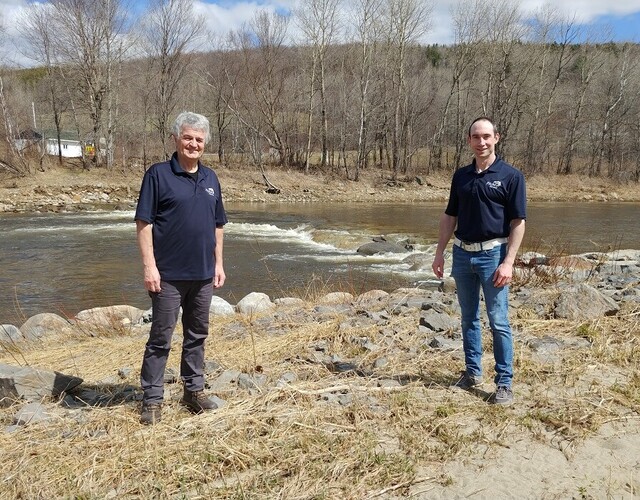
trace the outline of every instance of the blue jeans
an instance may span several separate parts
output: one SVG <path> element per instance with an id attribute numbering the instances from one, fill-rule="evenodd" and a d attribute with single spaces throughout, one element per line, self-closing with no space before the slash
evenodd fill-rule
<path id="1" fill-rule="evenodd" d="M 467 375 L 481 376 L 482 341 L 480 315 L 480 289 L 482 288 L 489 322 L 493 337 L 493 350 L 495 361 L 495 385 L 511 387 L 513 375 L 513 339 L 508 317 L 508 286 L 498 288 L 493 285 L 493 275 L 506 254 L 506 243 L 487 251 L 470 252 L 454 245 L 453 252 L 452 276 L 456 283 L 458 300 L 461 308 L 461 322 Z"/>
<path id="2" fill-rule="evenodd" d="M 171 346 L 171 341 L 181 306 L 182 310 L 183 340 L 180 373 L 185 389 L 194 392 L 204 389 L 204 361 L 205 341 L 208 335 L 209 323 L 209 313 L 213 292 L 212 280 L 198 281 L 166 281 L 162 280 L 160 292 L 150 294 L 152 301 L 152 323 L 149 338 L 146 344 L 141 373 L 141 386 L 143 390 L 143 401 L 147 404 L 163 402 L 163 391 L 164 374 Z"/>

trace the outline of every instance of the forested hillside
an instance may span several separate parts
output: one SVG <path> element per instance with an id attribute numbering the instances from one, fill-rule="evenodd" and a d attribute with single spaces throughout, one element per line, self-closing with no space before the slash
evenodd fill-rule
<path id="1" fill-rule="evenodd" d="M 500 153 L 527 174 L 580 174 L 636 183 L 640 177 L 640 61 L 638 44 L 602 43 L 551 10 L 541 10 L 534 23 L 524 23 L 516 3 L 501 1 L 478 8 L 473 0 L 460 2 L 454 16 L 456 44 L 421 46 L 418 41 L 430 24 L 429 4 L 422 0 L 359 0 L 345 10 L 337 0 L 303 0 L 301 9 L 288 17 L 257 10 L 254 21 L 238 31 L 215 35 L 215 50 L 197 50 L 210 45 L 214 37 L 194 14 L 190 0 L 157 1 L 138 19 L 129 19 L 120 0 L 58 1 L 35 5 L 21 27 L 30 44 L 30 54 L 40 65 L 27 69 L 5 68 L 0 71 L 0 102 L 2 114 L 0 164 L 5 172 L 27 173 L 51 163 L 28 139 L 30 130 L 52 138 L 73 136 L 84 144 L 98 145 L 93 156 L 82 159 L 85 168 L 148 163 L 172 152 L 168 138 L 173 117 L 183 109 L 204 113 L 212 123 L 212 140 L 208 147 L 220 162 L 255 166 L 280 165 L 305 172 L 320 168 L 356 181 L 363 169 L 382 169 L 393 178 L 455 168 L 468 160 L 465 141 L 469 121 L 481 115 L 492 117 L 501 132 Z"/>

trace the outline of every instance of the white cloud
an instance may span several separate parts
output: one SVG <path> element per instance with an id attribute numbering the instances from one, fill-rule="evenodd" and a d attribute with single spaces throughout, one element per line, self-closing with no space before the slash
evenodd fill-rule
<path id="1" fill-rule="evenodd" d="M 611 1 L 593 0 L 562 0 L 564 1 L 555 3 L 561 12 L 571 15 L 575 14 L 577 19 L 582 22 L 587 23 L 594 21 L 597 18 L 604 15 L 609 15 L 620 16 L 635 13 L 640 11 L 640 0 L 615 0 Z M 542 6 L 544 2 L 534 2 L 526 2 L 527 10 L 533 10 Z M 533 5 L 533 9 L 528 8 Z"/>
<path id="2" fill-rule="evenodd" d="M 564 0 L 560 1 L 552 0 L 520 0 L 520 5 L 522 10 L 525 15 L 529 15 L 538 10 L 546 4 L 550 4 L 561 13 L 571 17 L 575 15 L 577 20 L 583 23 L 589 23 L 601 16 L 608 15 L 620 16 L 640 12 L 640 0 L 612 0 L 608 1 L 600 0 Z M 450 24 L 450 10 L 460 2 L 457 0 L 435 0 L 436 13 L 440 19 L 448 19 Z"/>
<path id="3" fill-rule="evenodd" d="M 258 9 L 265 9 L 272 12 L 285 10 L 290 11 L 300 4 L 300 0 L 265 1 L 261 2 L 237 1 L 215 2 L 208 0 L 197 0 L 195 3 L 196 11 L 204 16 L 211 31 L 217 34 L 223 34 L 231 30 L 236 30 L 245 22 L 250 22 Z M 560 2 L 552 1 L 553 6 L 560 13 L 570 18 L 575 18 L 576 22 L 588 24 L 605 15 L 621 16 L 640 12 L 640 0 L 616 0 L 612 1 L 594 0 L 564 0 Z M 433 10 L 431 28 L 427 34 L 422 38 L 423 43 L 453 44 L 453 28 L 451 14 L 454 7 L 459 4 L 461 0 L 433 0 Z M 524 16 L 530 16 L 550 1 L 547 0 L 522 0 L 520 3 Z M 349 4 L 345 10 L 351 10 L 353 2 L 349 0 L 343 0 Z"/>
<path id="4" fill-rule="evenodd" d="M 0 41 L 0 63 L 5 63 L 9 65 L 25 66 L 33 63 L 24 53 L 23 44 L 17 28 L 18 21 L 25 11 L 28 5 L 25 0 L 0 0 L 0 23 L 4 31 L 4 35 Z"/>
<path id="5" fill-rule="evenodd" d="M 204 16 L 206 26 L 209 30 L 218 34 L 238 29 L 244 22 L 248 22 L 253 17 L 253 13 L 259 8 L 256 4 L 241 2 L 235 3 L 232 5 L 226 6 L 198 1 L 194 3 L 194 14 Z"/>
<path id="6" fill-rule="evenodd" d="M 249 23 L 253 21 L 257 12 L 262 11 L 273 13 L 277 12 L 281 13 L 290 12 L 295 6 L 296 2 L 292 1 L 245 2 L 229 1 L 225 3 L 213 3 L 200 0 L 194 1 L 194 14 L 203 16 L 205 20 L 205 25 L 208 30 L 215 35 L 219 36 L 223 36 L 231 31 L 235 31 L 241 28 L 245 23 Z"/>
<path id="7" fill-rule="evenodd" d="M 16 22 L 24 10 L 27 6 L 27 2 L 24 0 L 0 0 L 0 11 L 3 24 L 9 33 L 16 33 Z"/>
<path id="8" fill-rule="evenodd" d="M 223 36 L 230 31 L 239 29 L 243 24 L 253 20 L 256 12 L 262 9 L 271 12 L 291 12 L 301 0 L 257 0 L 253 1 L 217 0 L 195 0 L 194 7 L 196 14 L 202 16 L 209 31 L 217 36 Z M 561 13 L 569 17 L 575 17 L 576 22 L 588 24 L 597 21 L 599 17 L 607 15 L 622 16 L 640 12 L 640 0 L 565 0 L 558 2 L 554 0 L 552 5 Z M 26 66 L 32 64 L 19 48 L 24 46 L 16 27 L 17 21 L 29 4 L 26 0 L 0 0 L 0 21 L 6 30 L 5 39 L 0 41 L 0 61 L 11 65 Z M 433 0 L 433 10 L 431 28 L 422 39 L 423 43 L 453 44 L 453 28 L 451 14 L 453 7 L 459 4 L 459 0 Z M 525 16 L 531 15 L 545 4 L 546 0 L 521 0 L 520 3 Z M 347 4 L 345 11 L 354 6 L 353 0 L 344 0 Z M 296 24 L 292 22 L 290 34 L 295 34 Z"/>
<path id="9" fill-rule="evenodd" d="M 194 10 L 196 14 L 204 16 L 211 24 L 210 28 L 216 28 L 215 31 L 226 32 L 237 29 L 244 23 L 249 22 L 254 19 L 256 12 L 263 10 L 270 12 L 284 12 L 289 11 L 294 8 L 295 2 L 283 1 L 278 2 L 274 1 L 264 2 L 241 2 L 213 3 L 200 0 L 194 1 Z"/>
<path id="10" fill-rule="evenodd" d="M 579 24 L 589 24 L 597 21 L 601 16 L 624 16 L 640 12 L 640 0 L 614 0 L 610 1 L 596 0 L 562 0 L 561 2 L 553 0 L 520 0 L 520 5 L 524 16 L 529 17 L 546 5 L 551 4 L 558 13 L 575 20 Z M 434 0 L 434 6 L 432 28 L 423 41 L 427 43 L 449 44 L 453 43 L 452 11 L 461 2 L 457 0 Z"/>

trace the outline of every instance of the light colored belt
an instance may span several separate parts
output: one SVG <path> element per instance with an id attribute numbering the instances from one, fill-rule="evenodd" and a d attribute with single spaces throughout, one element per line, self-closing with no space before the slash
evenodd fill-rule
<path id="1" fill-rule="evenodd" d="M 488 240 L 483 242 L 469 243 L 462 242 L 461 240 L 454 236 L 453 244 L 461 248 L 466 251 L 473 252 L 478 252 L 484 250 L 490 250 L 497 246 L 508 242 L 508 238 L 499 238 Z"/>

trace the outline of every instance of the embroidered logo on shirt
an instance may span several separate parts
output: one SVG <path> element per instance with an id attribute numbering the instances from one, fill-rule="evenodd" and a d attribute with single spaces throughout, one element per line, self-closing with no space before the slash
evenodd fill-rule
<path id="1" fill-rule="evenodd" d="M 205 191 L 210 195 L 210 196 L 215 197 L 215 192 L 214 188 L 209 187 L 208 189 L 207 187 Z"/>
<path id="2" fill-rule="evenodd" d="M 502 184 L 501 181 L 497 180 L 493 181 L 491 181 L 486 183 L 487 187 L 491 188 L 492 189 L 496 189 L 500 188 Z"/>

